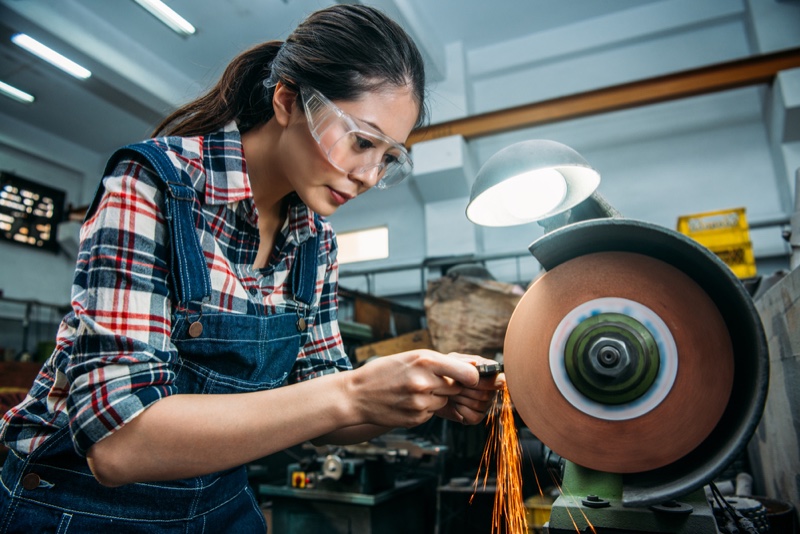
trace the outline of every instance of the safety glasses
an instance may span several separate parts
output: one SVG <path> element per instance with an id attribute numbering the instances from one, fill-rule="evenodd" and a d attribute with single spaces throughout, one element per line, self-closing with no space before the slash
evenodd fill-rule
<path id="1" fill-rule="evenodd" d="M 341 171 L 360 177 L 368 178 L 375 176 L 379 178 L 375 187 L 382 189 L 395 185 L 410 175 L 413 169 L 413 164 L 405 147 L 368 125 L 359 122 L 338 107 L 316 90 L 303 87 L 300 92 L 310 131 L 332 165 Z"/>

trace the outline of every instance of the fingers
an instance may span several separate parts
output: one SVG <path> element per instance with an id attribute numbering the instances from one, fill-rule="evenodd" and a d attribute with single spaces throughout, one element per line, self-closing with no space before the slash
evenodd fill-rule
<path id="1" fill-rule="evenodd" d="M 413 365 L 417 365 L 440 377 L 450 378 L 468 387 L 479 387 L 483 389 L 495 389 L 502 387 L 502 383 L 495 385 L 490 376 L 488 380 L 481 378 L 477 370 L 476 365 L 480 364 L 495 363 L 495 361 L 475 355 L 456 353 L 443 354 L 432 350 L 423 349 L 401 353 L 394 356 Z"/>
<path id="2" fill-rule="evenodd" d="M 488 391 L 494 391 L 501 390 L 506 384 L 505 373 L 498 373 L 497 375 L 485 377 L 481 377 L 479 383 L 471 389 L 477 390 Z"/>
<path id="3" fill-rule="evenodd" d="M 449 402 L 442 408 L 435 412 L 437 416 L 453 421 L 467 425 L 472 425 L 480 423 L 485 417 L 488 411 L 491 406 L 491 402 L 473 408 L 473 404 L 456 403 L 452 397 Z"/>
<path id="4" fill-rule="evenodd" d="M 490 407 L 495 393 L 505 382 L 504 374 L 480 378 L 476 365 L 492 361 L 478 356 L 455 353 L 446 355 L 430 350 L 416 350 L 381 358 L 359 369 L 359 379 L 353 383 L 362 393 L 353 397 L 360 399 L 358 407 L 367 422 L 392 426 L 410 427 L 427 421 L 434 413 L 447 419 L 466 424 L 475 424 L 481 421 Z"/>
<path id="5" fill-rule="evenodd" d="M 441 384 L 430 389 L 431 394 L 442 396 L 449 397 L 460 394 L 466 389 L 462 385 L 450 379 L 442 379 Z"/>
<path id="6" fill-rule="evenodd" d="M 401 426 L 409 428 L 421 424 L 427 421 L 434 415 L 461 423 L 464 418 L 457 412 L 456 407 L 451 401 L 452 397 L 435 395 L 429 395 L 424 407 L 420 406 L 416 406 L 412 409 L 401 408 L 400 410 L 404 413 L 404 417 L 409 421 Z"/>
<path id="7" fill-rule="evenodd" d="M 436 411 L 436 415 L 447 419 L 465 424 L 476 424 L 483 420 L 486 414 L 491 407 L 497 391 L 502 389 L 505 385 L 505 376 L 502 372 L 494 376 L 480 377 L 475 366 L 493 361 L 478 356 L 456 353 L 445 355 L 429 351 L 424 354 L 417 354 L 422 358 L 430 358 L 429 369 L 446 381 L 450 381 L 447 386 L 443 385 L 436 388 L 435 393 L 439 395 L 449 395 L 449 399 L 446 405 Z"/>
<path id="8" fill-rule="evenodd" d="M 490 408 L 496 394 L 495 392 L 485 391 L 463 390 L 461 393 L 450 397 L 451 402 L 478 411 L 484 411 L 484 412 Z"/>
<path id="9" fill-rule="evenodd" d="M 456 405 L 450 402 L 448 402 L 445 406 L 435 412 L 435 415 L 439 416 L 439 417 L 459 423 L 464 423 L 465 419 L 459 412 Z"/>
<path id="10" fill-rule="evenodd" d="M 460 415 L 462 424 L 467 425 L 474 425 L 479 423 L 484 420 L 486 415 L 486 411 L 473 410 L 462 405 L 455 406 L 456 412 Z"/>
<path id="11" fill-rule="evenodd" d="M 429 360 L 427 365 L 432 372 L 441 377 L 447 377 L 469 387 L 477 385 L 480 379 L 479 374 L 471 358 L 481 358 L 475 357 L 461 357 L 467 355 L 457 355 L 454 353 L 446 355 L 432 351 L 424 351 L 420 356 Z"/>
<path id="12" fill-rule="evenodd" d="M 479 376 L 479 380 L 477 384 L 470 385 L 465 383 L 468 387 L 487 390 L 494 390 L 501 389 L 505 384 L 505 376 L 502 372 L 488 376 Z M 497 365 L 497 361 L 474 355 L 455 353 L 450 353 L 446 356 L 467 362 L 474 366 L 492 364 Z"/>
<path id="13" fill-rule="evenodd" d="M 493 405 L 498 392 L 495 386 L 504 383 L 504 378 L 497 380 L 486 380 L 486 389 L 476 389 L 465 388 L 458 394 L 450 397 L 450 403 L 462 419 L 462 423 L 468 425 L 476 424 L 482 421 Z"/>

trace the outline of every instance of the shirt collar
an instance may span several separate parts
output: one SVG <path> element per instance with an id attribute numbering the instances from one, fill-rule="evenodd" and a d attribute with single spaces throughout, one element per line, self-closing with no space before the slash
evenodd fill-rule
<path id="1" fill-rule="evenodd" d="M 204 137 L 203 165 L 206 171 L 205 200 L 206 205 L 216 205 L 233 203 L 246 200 L 252 201 L 253 196 L 245 161 L 241 136 L 235 122 L 230 122 L 224 128 Z"/>
<path id="2" fill-rule="evenodd" d="M 288 199 L 288 214 L 282 231 L 286 232 L 288 241 L 293 241 L 297 243 L 302 243 L 310 237 L 316 235 L 317 231 L 314 219 L 314 214 L 302 201 L 296 194 L 292 193 Z"/>
<path id="3" fill-rule="evenodd" d="M 235 122 L 230 122 L 222 129 L 204 137 L 204 166 L 206 171 L 205 200 L 206 205 L 232 204 L 240 201 L 247 220 L 257 227 L 257 220 L 250 180 L 246 166 L 240 132 Z M 287 200 L 288 204 L 287 215 L 282 230 L 288 241 L 302 243 L 317 232 L 313 213 L 296 194 L 292 193 Z"/>

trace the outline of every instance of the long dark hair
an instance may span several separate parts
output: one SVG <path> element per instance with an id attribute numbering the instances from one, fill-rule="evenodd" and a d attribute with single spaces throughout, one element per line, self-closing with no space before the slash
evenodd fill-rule
<path id="1" fill-rule="evenodd" d="M 377 9 L 368 6 L 347 4 L 333 6 L 317 11 L 304 20 L 285 41 L 270 41 L 254 47 L 237 56 L 227 67 L 219 81 L 208 93 L 176 110 L 159 124 L 153 135 L 197 136 L 212 132 L 237 119 L 239 130 L 243 133 L 269 120 L 274 114 L 272 99 L 275 84 L 279 81 L 294 90 L 304 87 L 314 88 L 333 100 L 354 100 L 363 94 L 389 86 L 397 87 L 410 86 L 419 109 L 416 127 L 424 124 L 427 116 L 424 102 L 425 78 L 423 61 L 415 44 L 401 27 Z"/>

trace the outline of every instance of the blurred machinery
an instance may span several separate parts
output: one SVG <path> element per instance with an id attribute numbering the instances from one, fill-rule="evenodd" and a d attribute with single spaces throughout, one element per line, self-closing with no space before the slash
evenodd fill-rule
<path id="1" fill-rule="evenodd" d="M 440 454 L 446 451 L 446 447 L 421 438 L 400 434 L 389 433 L 378 439 L 359 444 L 331 448 L 327 447 L 316 448 L 316 453 L 287 467 L 287 486 L 292 488 L 325 491 L 333 491 L 366 494 L 374 494 L 390 490 L 395 487 L 399 472 L 405 471 L 412 466 L 423 464 L 432 464 Z"/>
<path id="2" fill-rule="evenodd" d="M 561 495 L 553 505 L 548 528 L 550 533 L 583 532 L 723 533 L 728 522 L 745 533 L 754 525 L 721 502 L 715 511 L 702 489 L 743 452 L 758 423 L 764 407 L 768 381 L 768 356 L 763 328 L 750 296 L 731 270 L 707 249 L 682 234 L 644 222 L 614 217 L 584 220 L 557 227 L 531 245 L 530 250 L 546 271 L 528 290 L 514 312 L 507 332 L 504 355 L 509 391 L 520 416 L 533 433 L 561 459 Z"/>
<path id="3" fill-rule="evenodd" d="M 435 518 L 435 492 L 437 467 L 446 447 L 407 433 L 393 432 L 366 443 L 337 447 L 304 447 L 309 453 L 287 466 L 285 484 L 259 484 L 259 494 L 271 503 L 271 532 L 278 534 L 297 533 L 344 534 L 355 532 L 366 534 L 404 534 L 408 532 L 429 532 Z"/>

